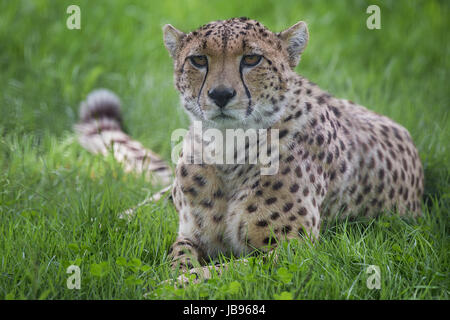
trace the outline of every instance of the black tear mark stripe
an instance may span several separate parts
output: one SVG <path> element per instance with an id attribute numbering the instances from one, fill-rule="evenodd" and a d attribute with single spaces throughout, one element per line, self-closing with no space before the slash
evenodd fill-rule
<path id="1" fill-rule="evenodd" d="M 199 104 L 199 100 L 201 95 L 202 90 L 206 81 L 206 80 L 208 73 L 209 69 L 209 65 L 207 63 L 206 68 L 206 73 L 203 80 L 202 84 L 199 91 L 197 100 L 197 104 Z"/>
<path id="2" fill-rule="evenodd" d="M 247 116 L 251 114 L 252 110 L 251 103 L 251 96 L 250 92 L 247 87 L 243 78 L 243 74 L 242 69 L 243 71 L 243 66 L 241 62 L 239 69 L 240 77 L 245 90 L 247 96 L 249 100 L 248 107 L 246 113 Z"/>

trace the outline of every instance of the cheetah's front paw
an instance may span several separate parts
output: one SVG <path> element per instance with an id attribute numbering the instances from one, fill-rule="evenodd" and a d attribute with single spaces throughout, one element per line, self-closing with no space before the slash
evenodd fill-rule
<path id="1" fill-rule="evenodd" d="M 160 286 L 164 286 L 169 284 L 173 284 L 175 288 L 181 288 L 186 286 L 189 284 L 197 284 L 207 280 L 211 279 L 214 271 L 215 271 L 217 275 L 220 275 L 222 271 L 221 264 L 216 266 L 208 266 L 192 268 L 175 279 L 170 279 L 163 281 L 159 283 Z M 222 266 L 225 267 L 227 266 Z"/>

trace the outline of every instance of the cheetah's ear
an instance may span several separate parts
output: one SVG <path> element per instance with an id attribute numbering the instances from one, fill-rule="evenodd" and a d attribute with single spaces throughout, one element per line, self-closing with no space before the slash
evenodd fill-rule
<path id="1" fill-rule="evenodd" d="M 300 60 L 300 55 L 304 50 L 307 44 L 309 37 L 309 35 L 306 23 L 302 21 L 300 21 L 286 30 L 279 33 L 278 36 L 285 44 L 289 57 L 289 63 L 291 68 L 295 68 L 298 64 Z"/>
<path id="2" fill-rule="evenodd" d="M 163 33 L 164 43 L 172 58 L 175 59 L 177 52 L 177 51 L 180 46 L 182 38 L 185 36 L 185 33 L 177 29 L 171 25 L 170 24 L 166 24 L 163 28 Z"/>

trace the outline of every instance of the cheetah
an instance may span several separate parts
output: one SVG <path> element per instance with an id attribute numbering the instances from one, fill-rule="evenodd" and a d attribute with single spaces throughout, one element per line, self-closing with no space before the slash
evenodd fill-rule
<path id="1" fill-rule="evenodd" d="M 394 211 L 401 215 L 420 216 L 424 177 L 420 158 L 409 133 L 405 128 L 389 119 L 349 100 L 336 98 L 294 71 L 309 40 L 307 25 L 302 21 L 279 33 L 272 32 L 258 21 L 243 17 L 211 22 L 190 33 L 185 33 L 170 25 L 165 25 L 163 29 L 164 43 L 173 61 L 175 86 L 180 95 L 182 105 L 193 122 L 199 121 L 207 128 L 213 128 L 223 131 L 230 129 L 262 129 L 278 132 L 278 171 L 273 175 L 260 175 L 262 164 L 256 163 L 222 164 L 192 163 L 191 141 L 195 140 L 203 146 L 207 142 L 201 138 L 195 137 L 192 124 L 186 136 L 171 186 L 171 197 L 179 216 L 178 236 L 170 251 L 173 267 L 191 271 L 197 263 L 204 264 L 221 254 L 240 256 L 256 251 L 272 252 L 280 241 L 294 238 L 318 240 L 322 222 L 332 219 L 374 218 L 384 212 Z M 153 167 L 145 166 L 167 184 L 171 169 L 158 157 L 121 132 L 117 98 L 103 93 L 103 101 L 96 94 L 88 99 L 85 109 L 98 111 L 89 113 L 85 111 L 78 129 L 83 145 L 91 150 L 102 141 L 101 153 L 113 146 L 119 159 L 143 169 L 142 161 L 148 157 Z M 244 150 L 252 148 L 248 141 Z"/>

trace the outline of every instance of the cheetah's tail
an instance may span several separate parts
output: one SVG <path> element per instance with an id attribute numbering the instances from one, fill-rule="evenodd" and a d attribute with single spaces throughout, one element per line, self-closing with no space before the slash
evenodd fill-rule
<path id="1" fill-rule="evenodd" d="M 169 166 L 159 156 L 143 146 L 138 142 L 130 138 L 122 129 L 122 122 L 120 102 L 119 98 L 109 90 L 103 89 L 99 89 L 90 93 L 87 97 L 86 101 L 82 102 L 80 108 L 80 122 L 74 126 L 80 143 L 87 150 L 95 154 L 99 153 L 105 155 L 111 153 L 117 161 L 123 164 L 126 171 L 133 171 L 139 173 L 145 173 L 152 183 L 158 184 L 166 186 L 172 181 L 172 174 Z"/>

